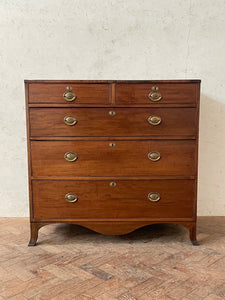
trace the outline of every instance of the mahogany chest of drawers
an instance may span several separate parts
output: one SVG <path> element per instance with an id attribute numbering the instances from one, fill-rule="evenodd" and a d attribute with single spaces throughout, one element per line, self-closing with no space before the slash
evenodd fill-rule
<path id="1" fill-rule="evenodd" d="M 53 223 L 64 223 L 79 224 L 104 234 L 125 234 L 145 225 L 157 223 L 175 223 L 188 227 L 192 244 L 197 244 L 196 237 L 197 173 L 199 104 L 200 92 L 200 80 L 144 81 L 55 81 L 25 80 L 27 119 L 30 205 L 31 238 L 28 245 L 35 246 L 38 236 L 38 231 L 42 226 Z"/>

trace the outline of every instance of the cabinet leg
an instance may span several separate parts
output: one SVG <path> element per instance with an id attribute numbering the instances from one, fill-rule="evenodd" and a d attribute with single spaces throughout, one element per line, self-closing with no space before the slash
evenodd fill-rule
<path id="1" fill-rule="evenodd" d="M 189 226 L 189 233 L 190 239 L 192 243 L 194 246 L 198 246 L 199 244 L 196 238 L 196 223 L 192 224 Z"/>
<path id="2" fill-rule="evenodd" d="M 38 223 L 30 223 L 30 240 L 28 246 L 35 246 L 38 238 L 38 232 L 40 227 Z"/>

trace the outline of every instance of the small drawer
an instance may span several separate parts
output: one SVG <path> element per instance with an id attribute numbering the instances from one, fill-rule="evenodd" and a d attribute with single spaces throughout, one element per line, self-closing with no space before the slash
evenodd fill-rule
<path id="1" fill-rule="evenodd" d="M 190 83 L 175 83 L 171 84 L 165 83 L 147 83 L 132 84 L 118 83 L 116 86 L 116 104 L 147 104 L 151 105 L 164 104 L 183 104 L 196 105 L 196 84 Z"/>
<path id="2" fill-rule="evenodd" d="M 54 181 L 43 181 L 35 180 L 32 182 L 33 190 L 33 217 L 36 219 L 80 219 L 87 218 L 91 219 L 112 218 L 148 218 L 152 219 L 157 218 L 163 219 L 176 218 L 193 218 L 193 204 L 195 185 L 193 180 L 115 180 L 112 182 L 108 180 L 98 180 L 62 181 L 58 180 Z"/>
<path id="3" fill-rule="evenodd" d="M 157 136 L 162 135 L 179 136 L 190 136 L 196 134 L 196 127 L 197 113 L 195 108 L 30 108 L 30 127 L 31 137 L 82 137 L 99 136 L 103 137 L 110 136 L 133 136 Z"/>
<path id="4" fill-rule="evenodd" d="M 196 144 L 195 140 L 130 140 L 122 141 L 118 140 L 108 141 L 83 141 L 31 141 L 31 154 L 32 176 L 122 176 L 126 175 L 130 176 L 149 175 L 195 175 L 195 162 Z"/>
<path id="5" fill-rule="evenodd" d="M 30 83 L 29 86 L 29 103 L 40 103 L 46 104 L 50 103 L 61 104 L 68 104 L 72 105 L 81 104 L 109 104 L 109 94 L 110 96 L 109 89 L 110 84 L 84 84 L 58 83 L 50 84 Z"/>

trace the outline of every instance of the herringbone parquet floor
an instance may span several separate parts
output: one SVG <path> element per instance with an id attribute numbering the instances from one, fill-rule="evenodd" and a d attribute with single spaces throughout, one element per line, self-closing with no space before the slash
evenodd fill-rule
<path id="1" fill-rule="evenodd" d="M 124 236 L 104 236 L 78 226 L 62 224 L 50 225 L 42 228 L 39 233 L 39 244 L 35 247 L 27 247 L 29 236 L 29 223 L 27 218 L 0 218 L 0 299 L 22 300 L 26 299 L 35 300 L 62 300 L 66 299 L 85 300 L 167 300 L 172 299 L 193 300 L 220 300 L 225 299 L 225 217 L 199 217 L 197 237 L 200 243 L 199 247 L 191 246 L 186 229 L 175 225 L 154 225 L 143 228 Z"/>

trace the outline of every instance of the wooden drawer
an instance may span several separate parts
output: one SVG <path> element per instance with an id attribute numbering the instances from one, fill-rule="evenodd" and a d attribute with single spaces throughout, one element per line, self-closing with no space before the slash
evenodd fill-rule
<path id="1" fill-rule="evenodd" d="M 132 140 L 122 141 L 117 140 L 113 141 L 31 141 L 31 152 L 32 176 L 106 176 L 117 175 L 119 176 L 126 175 L 194 175 L 196 171 L 195 168 L 195 155 L 196 144 L 195 140 Z M 78 158 L 74 162 L 65 161 L 64 154 L 68 152 L 75 152 Z M 151 161 L 148 157 L 149 153 L 159 151 L 161 158 L 157 161 Z"/>
<path id="2" fill-rule="evenodd" d="M 41 103 L 48 104 L 46 103 L 68 104 L 72 105 L 81 104 L 109 104 L 110 99 L 109 96 L 109 84 L 74 84 L 66 83 L 60 84 L 62 83 L 56 84 L 48 84 L 31 83 L 29 86 L 29 103 Z M 63 96 L 66 91 L 67 86 L 72 86 L 72 91 L 76 96 L 75 100 L 71 101 L 66 101 Z"/>
<path id="3" fill-rule="evenodd" d="M 119 104 L 151 104 L 151 105 L 159 103 L 160 104 L 185 104 L 196 105 L 196 84 L 188 83 L 174 83 L 172 84 L 164 83 L 134 84 L 118 83 L 116 87 L 116 103 Z M 161 100 L 155 101 L 160 98 L 161 95 Z M 156 88 L 154 91 L 154 86 Z M 153 100 L 149 99 L 152 98 Z"/>
<path id="4" fill-rule="evenodd" d="M 33 190 L 33 210 L 34 218 L 47 218 L 54 219 L 79 218 L 77 219 L 88 218 L 92 219 L 99 218 L 189 218 L 193 217 L 194 180 L 115 180 L 116 186 L 110 186 L 110 181 L 106 180 L 63 181 L 40 181 L 36 180 L 32 182 Z M 78 197 L 76 202 L 70 203 L 65 200 L 65 194 L 72 193 Z M 160 201 L 154 202 L 150 201 L 149 197 L 157 200 L 160 196 Z"/>
<path id="5" fill-rule="evenodd" d="M 146 136 L 169 135 L 182 135 L 187 136 L 196 134 L 196 124 L 197 114 L 195 108 L 110 108 L 30 108 L 30 121 L 31 137 L 70 136 L 78 137 L 87 136 Z M 71 116 L 74 118 L 73 123 L 77 122 L 73 125 L 66 125 L 64 119 Z M 154 125 L 154 119 L 147 120 L 152 116 L 157 116 L 161 119 L 161 123 L 157 125 Z M 115 115 L 111 116 L 109 111 L 113 111 Z"/>

